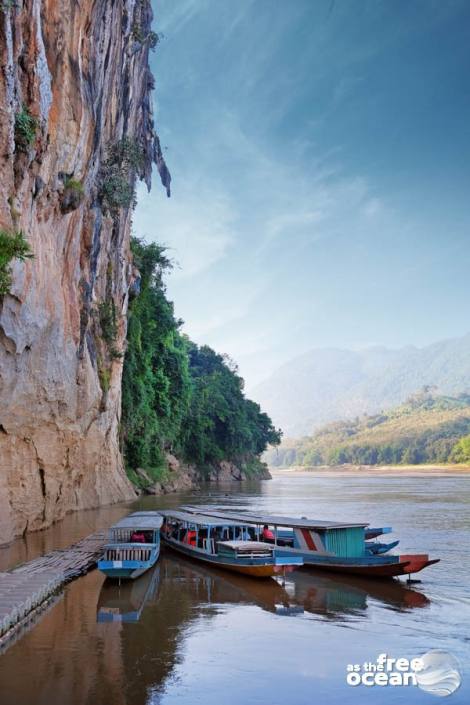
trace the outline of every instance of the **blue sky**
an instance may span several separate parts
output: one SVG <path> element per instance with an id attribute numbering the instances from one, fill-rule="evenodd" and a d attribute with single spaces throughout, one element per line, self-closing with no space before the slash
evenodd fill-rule
<path id="1" fill-rule="evenodd" d="M 470 243 L 469 179 L 470 175 L 470 3 L 450 0 L 365 0 L 156 0 L 154 28 L 165 36 L 150 59 L 157 84 L 154 96 L 157 127 L 173 181 L 170 200 L 156 182 L 149 196 L 142 187 L 134 220 L 134 233 L 166 244 L 178 265 L 168 281 L 168 291 L 188 335 L 233 356 L 250 388 L 283 362 L 311 348 L 420 345 L 468 332 Z"/>

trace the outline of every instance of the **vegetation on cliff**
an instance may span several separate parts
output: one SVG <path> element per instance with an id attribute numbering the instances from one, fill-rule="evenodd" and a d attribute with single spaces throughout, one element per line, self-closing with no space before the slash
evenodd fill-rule
<path id="1" fill-rule="evenodd" d="M 38 127 L 38 122 L 36 118 L 31 115 L 27 106 L 22 104 L 21 110 L 15 115 L 15 143 L 19 150 L 26 151 L 32 146 L 35 140 Z"/>
<path id="2" fill-rule="evenodd" d="M 10 267 L 11 263 L 14 259 L 24 260 L 33 256 L 29 245 L 21 231 L 13 232 L 9 232 L 5 230 L 0 230 L 0 296 L 3 296 L 10 291 L 11 283 L 11 271 Z"/>
<path id="3" fill-rule="evenodd" d="M 171 452 L 199 467 L 201 471 L 223 460 L 242 463 L 246 470 L 256 472 L 259 466 L 259 456 L 269 444 L 274 445 L 280 443 L 280 432 L 274 428 L 270 419 L 255 403 L 244 397 L 242 380 L 230 359 L 206 346 L 199 347 L 181 333 L 181 321 L 175 318 L 173 306 L 166 296 L 164 276 L 172 267 L 163 247 L 133 238 L 132 247 L 135 263 L 140 273 L 140 292 L 129 305 L 127 344 L 123 372 L 121 437 L 126 464 L 130 478 L 137 483 L 135 468 L 143 468 L 151 479 L 159 480 L 165 477 L 165 452 Z"/>
<path id="4" fill-rule="evenodd" d="M 269 463 L 279 466 L 300 465 L 307 466 L 353 464 L 406 464 L 464 462 L 470 462 L 470 394 L 462 394 L 457 397 L 435 396 L 427 388 L 408 399 L 404 404 L 390 411 L 381 414 L 328 424 L 311 436 L 296 440 L 286 440 L 280 448 L 269 453 Z"/>

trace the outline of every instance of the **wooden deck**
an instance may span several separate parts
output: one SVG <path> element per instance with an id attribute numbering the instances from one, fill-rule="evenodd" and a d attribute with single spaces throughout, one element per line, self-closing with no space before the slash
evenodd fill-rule
<path id="1" fill-rule="evenodd" d="M 101 531 L 87 537 L 65 549 L 59 549 L 21 565 L 8 572 L 0 573 L 0 649 L 21 630 L 26 626 L 45 608 L 56 598 L 62 586 L 75 578 L 84 574 L 94 567 L 107 541 L 107 532 Z"/>

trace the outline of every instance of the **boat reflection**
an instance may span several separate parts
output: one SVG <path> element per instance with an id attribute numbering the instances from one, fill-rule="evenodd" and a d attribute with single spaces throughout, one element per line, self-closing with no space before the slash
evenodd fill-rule
<path id="1" fill-rule="evenodd" d="M 398 581 L 374 581 L 351 576 L 333 576 L 317 575 L 300 571 L 290 575 L 286 582 L 271 580 L 254 581 L 241 575 L 233 574 L 214 568 L 207 568 L 186 558 L 166 553 L 157 567 L 132 583 L 124 583 L 120 586 L 111 581 L 104 581 L 98 600 L 97 622 L 138 622 L 146 605 L 156 604 L 161 583 L 168 589 L 186 593 L 195 606 L 232 604 L 255 605 L 266 611 L 283 616 L 292 616 L 306 612 L 328 618 L 342 619 L 346 615 L 361 612 L 367 609 L 371 600 L 378 601 L 388 608 L 401 611 L 428 605 L 429 601 L 426 596 Z"/>
<path id="2" fill-rule="evenodd" d="M 398 580 L 387 580 L 381 581 L 365 579 L 353 576 L 340 576 L 336 573 L 329 576 L 299 571 L 289 577 L 285 587 L 291 601 L 301 605 L 306 612 L 318 615 L 322 615 L 326 618 L 342 618 L 346 615 L 363 611 L 367 609 L 371 600 L 378 601 L 387 608 L 400 611 L 427 606 L 431 601 L 423 594 L 406 586 Z"/>
<path id="3" fill-rule="evenodd" d="M 160 566 L 156 565 L 152 570 L 148 571 L 135 581 L 123 581 L 120 585 L 114 580 L 107 579 L 103 584 L 99 595 L 97 609 L 97 622 L 137 622 L 140 618 L 145 605 L 156 601 L 160 584 Z"/>
<path id="4" fill-rule="evenodd" d="M 165 565 L 165 581 L 174 579 L 175 571 L 179 571 L 182 579 L 191 584 L 193 590 L 200 600 L 209 603 L 254 604 L 265 610 L 281 615 L 293 615 L 306 612 L 331 618 L 343 619 L 346 615 L 367 610 L 371 600 L 378 601 L 390 609 L 402 611 L 429 605 L 429 599 L 423 594 L 407 586 L 398 580 L 369 580 L 354 576 L 315 574 L 305 571 L 297 571 L 289 575 L 285 582 L 279 580 L 253 581 L 241 576 L 212 568 L 205 569 L 192 561 L 167 554 Z"/>
<path id="5" fill-rule="evenodd" d="M 359 578 L 318 575 L 299 572 L 291 574 L 284 584 L 271 579 L 255 581 L 251 578 L 210 567 L 165 551 L 155 569 L 128 585 L 117 586 L 104 582 L 98 601 L 98 615 L 100 638 L 105 645 L 104 653 L 118 652 L 121 664 L 119 670 L 122 676 L 119 680 L 123 702 L 131 702 L 135 705 L 146 705 L 159 702 L 186 657 L 187 636 L 205 625 L 204 629 L 211 630 L 219 614 L 241 606 L 240 619 L 250 619 L 256 625 L 256 617 L 245 612 L 242 608 L 254 606 L 283 619 L 289 617 L 296 623 L 296 614 L 301 620 L 307 612 L 320 619 L 344 623 L 351 615 L 368 619 L 367 607 L 375 600 L 392 609 L 403 611 L 427 605 L 429 601 L 424 595 L 397 582 L 366 581 Z M 289 631 L 295 643 L 296 630 L 293 624 Z M 105 696 L 103 702 L 116 704 Z"/>
<path id="6" fill-rule="evenodd" d="M 301 605 L 291 599 L 281 583 L 271 579 L 255 581 L 245 576 L 210 567 L 206 568 L 202 565 L 181 557 L 167 554 L 162 564 L 166 580 L 172 581 L 178 576 L 178 581 L 184 581 L 200 604 L 215 605 L 232 604 L 255 605 L 266 611 L 286 616 L 302 613 L 303 609 Z"/>

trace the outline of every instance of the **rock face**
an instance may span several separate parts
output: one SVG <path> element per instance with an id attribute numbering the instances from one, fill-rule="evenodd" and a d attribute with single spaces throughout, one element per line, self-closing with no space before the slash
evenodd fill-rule
<path id="1" fill-rule="evenodd" d="M 131 498 L 136 495 L 124 472 L 119 445 L 120 389 L 129 290 L 135 278 L 130 259 L 129 245 L 131 210 L 124 206 L 108 214 L 99 195 L 110 147 L 126 137 L 141 145 L 142 158 L 127 178 L 132 187 L 136 176 L 145 179 L 150 188 L 151 161 L 155 161 L 168 192 L 170 179 L 154 130 L 149 92 L 154 83 L 148 67 L 151 15 L 149 0 L 81 0 L 17 0 L 11 8 L 1 2 L 0 27 L 0 230 L 23 230 L 35 257 L 28 262 L 13 262 L 11 293 L 0 299 L 0 544 L 24 532 L 45 527 L 72 510 Z M 36 127 L 29 143 L 15 132 L 15 118 L 25 106 Z"/>
<path id="2" fill-rule="evenodd" d="M 145 488 L 145 493 L 158 495 L 176 492 L 184 492 L 200 486 L 203 479 L 207 482 L 224 484 L 243 481 L 249 479 L 250 475 L 246 470 L 242 461 L 238 464 L 231 461 L 223 461 L 205 469 L 205 473 L 194 465 L 183 462 L 171 454 L 166 454 L 166 459 L 168 470 L 168 477 L 162 482 L 152 483 L 144 470 L 137 469 L 137 473 L 145 484 L 148 479 L 148 484 Z M 261 480 L 271 479 L 271 475 L 266 465 L 260 462 L 257 470 L 256 479 Z"/>

